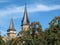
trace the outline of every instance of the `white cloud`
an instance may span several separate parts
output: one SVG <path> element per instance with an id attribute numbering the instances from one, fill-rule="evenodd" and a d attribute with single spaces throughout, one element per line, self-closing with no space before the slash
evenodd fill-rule
<path id="1" fill-rule="evenodd" d="M 15 13 L 23 12 L 23 7 L 17 7 L 13 6 L 15 7 L 8 7 L 4 9 L 0 10 L 0 16 L 4 16 L 12 14 L 17 14 Z"/>
<path id="2" fill-rule="evenodd" d="M 31 5 L 27 6 L 28 13 L 29 11 L 31 13 L 32 12 L 45 11 L 50 11 L 60 9 L 60 5 L 49 6 L 39 4 L 35 5 Z M 13 16 L 11 14 L 21 13 L 24 12 L 24 6 L 15 6 L 15 5 L 11 7 L 7 7 L 5 8 L 0 10 L 0 16 L 6 16 L 8 15 Z M 17 17 L 19 17 L 18 15 Z M 15 17 L 15 16 L 14 15 L 14 17 Z"/>
<path id="3" fill-rule="evenodd" d="M 30 9 L 27 9 L 31 12 L 35 12 L 40 11 L 50 11 L 60 9 L 60 5 L 49 6 L 43 5 L 37 5 L 33 7 L 29 10 Z"/>

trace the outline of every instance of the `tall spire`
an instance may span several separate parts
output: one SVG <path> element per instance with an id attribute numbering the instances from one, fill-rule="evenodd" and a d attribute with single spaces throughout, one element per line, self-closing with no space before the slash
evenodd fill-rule
<path id="1" fill-rule="evenodd" d="M 14 29 L 14 25 L 12 17 L 11 20 L 10 24 L 9 29 Z"/>
<path id="2" fill-rule="evenodd" d="M 24 15 L 22 21 L 22 25 L 26 25 L 29 24 L 29 18 L 28 20 L 27 9 L 25 4 L 25 6 Z"/>

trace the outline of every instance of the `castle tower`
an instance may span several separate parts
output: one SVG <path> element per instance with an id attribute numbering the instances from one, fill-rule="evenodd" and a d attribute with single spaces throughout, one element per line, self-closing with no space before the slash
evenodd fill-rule
<path id="1" fill-rule="evenodd" d="M 8 31 L 7 29 L 7 34 L 10 39 L 17 37 L 16 36 L 16 31 L 14 27 L 13 19 L 11 19 L 10 25 Z"/>
<path id="2" fill-rule="evenodd" d="M 25 31 L 29 29 L 30 25 L 30 23 L 28 17 L 26 5 L 25 4 L 24 16 L 23 17 L 21 27 L 22 25 L 22 30 Z"/>

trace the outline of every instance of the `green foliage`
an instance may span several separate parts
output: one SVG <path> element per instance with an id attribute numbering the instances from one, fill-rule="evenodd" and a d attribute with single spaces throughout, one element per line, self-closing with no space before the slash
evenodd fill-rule
<path id="1" fill-rule="evenodd" d="M 13 40 L 9 40 L 7 43 L 7 45 L 60 45 L 60 17 L 56 17 L 48 24 L 50 25 L 48 29 L 47 27 L 44 31 L 42 31 L 42 27 L 40 23 L 38 22 L 32 22 L 31 24 L 31 28 L 26 31 L 23 31 L 19 32 L 23 35 L 22 36 L 18 38 Z M 1 35 L 0 38 L 0 43 L 1 45 L 5 45 L 5 42 L 3 41 Z M 37 32 L 36 33 L 36 31 L 37 31 Z"/>
<path id="2" fill-rule="evenodd" d="M 5 45 L 4 39 L 3 41 L 1 34 L 0 36 L 0 43 L 1 45 Z"/>

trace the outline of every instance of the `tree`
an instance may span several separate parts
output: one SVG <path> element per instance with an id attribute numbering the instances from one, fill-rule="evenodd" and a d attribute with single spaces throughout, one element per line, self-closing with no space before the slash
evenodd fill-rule
<path id="1" fill-rule="evenodd" d="M 0 35 L 0 43 L 1 45 L 5 45 L 5 43 L 3 39 L 2 38 L 1 33 Z"/>
<path id="2" fill-rule="evenodd" d="M 50 45 L 59 45 L 58 41 L 59 43 L 59 39 L 60 40 L 58 35 L 56 34 L 59 34 L 60 30 L 60 15 L 59 17 L 55 17 L 49 24 L 50 24 L 49 30 L 50 36 L 49 42 L 50 44 L 48 45 L 52 44 Z"/>

